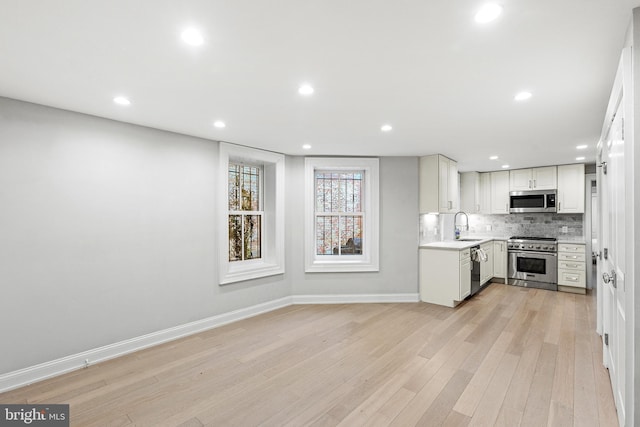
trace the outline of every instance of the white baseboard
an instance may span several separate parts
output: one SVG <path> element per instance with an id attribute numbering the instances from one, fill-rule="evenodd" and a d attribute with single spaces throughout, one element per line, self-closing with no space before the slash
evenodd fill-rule
<path id="1" fill-rule="evenodd" d="M 91 365 L 111 359 L 146 348 L 184 337 L 193 334 L 284 307 L 292 305 L 292 297 L 287 297 L 218 315 L 141 336 L 72 355 L 19 370 L 0 375 L 0 393 L 79 369 L 87 366 L 86 359 Z"/>
<path id="2" fill-rule="evenodd" d="M 0 393 L 37 382 L 85 367 L 91 365 L 121 356 L 150 347 L 261 314 L 294 304 L 336 304 L 359 303 L 388 303 L 419 302 L 419 293 L 411 294 L 374 294 L 352 295 L 308 295 L 290 296 L 252 306 L 148 334 L 72 355 L 26 368 L 0 375 Z"/>
<path id="3" fill-rule="evenodd" d="M 415 302 L 419 302 L 419 293 L 408 293 L 406 294 L 364 294 L 342 295 L 335 294 L 329 295 L 293 295 L 293 304 L 337 304 L 360 303 L 394 303 Z"/>

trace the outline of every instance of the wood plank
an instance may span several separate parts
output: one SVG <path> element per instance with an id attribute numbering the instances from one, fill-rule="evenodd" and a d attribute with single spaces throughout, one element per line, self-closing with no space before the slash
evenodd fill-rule
<path id="1" fill-rule="evenodd" d="M 481 400 L 479 405 L 470 421 L 469 426 L 489 426 L 494 425 L 498 416 L 510 383 L 519 361 L 519 357 L 508 353 L 502 357 L 500 369 L 496 371 Z"/>
<path id="2" fill-rule="evenodd" d="M 495 372 L 498 368 L 505 353 L 508 345 L 513 338 L 513 334 L 509 332 L 502 332 L 497 340 L 491 348 L 480 366 L 473 376 L 468 385 L 461 394 L 457 400 L 453 409 L 457 412 L 470 417 L 474 414 L 475 410 L 492 378 Z"/>
<path id="3" fill-rule="evenodd" d="M 558 350 L 556 345 L 544 343 L 538 361 L 525 408 L 521 425 L 524 426 L 541 426 L 547 424 L 550 405 L 550 402 Z"/>

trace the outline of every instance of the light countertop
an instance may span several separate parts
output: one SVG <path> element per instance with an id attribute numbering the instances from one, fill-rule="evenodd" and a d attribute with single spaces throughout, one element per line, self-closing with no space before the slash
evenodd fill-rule
<path id="1" fill-rule="evenodd" d="M 456 250 L 460 250 L 468 248 L 496 240 L 500 240 L 504 241 L 508 239 L 507 238 L 496 236 L 497 237 L 489 236 L 470 236 L 468 237 L 464 237 L 460 240 L 452 240 L 432 242 L 425 244 L 419 246 L 420 249 L 435 249 Z M 465 241 L 464 238 L 471 239 L 479 239 L 472 241 Z"/>
<path id="2" fill-rule="evenodd" d="M 586 244 L 586 241 L 584 237 L 565 237 L 563 238 L 558 238 L 557 241 L 558 244 Z"/>

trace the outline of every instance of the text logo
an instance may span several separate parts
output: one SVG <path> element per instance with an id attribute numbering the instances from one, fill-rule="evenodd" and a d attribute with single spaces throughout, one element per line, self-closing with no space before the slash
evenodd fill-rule
<path id="1" fill-rule="evenodd" d="M 51 405 L 41 404 L 36 405 L 0 404 L 0 427 L 21 426 L 54 427 L 69 427 L 69 405 L 65 404 L 55 404 Z"/>

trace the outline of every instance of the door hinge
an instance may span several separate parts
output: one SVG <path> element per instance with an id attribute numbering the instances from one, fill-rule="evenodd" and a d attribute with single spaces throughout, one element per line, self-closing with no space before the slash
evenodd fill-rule
<path id="1" fill-rule="evenodd" d="M 608 259 L 608 248 L 604 248 L 603 251 L 603 255 L 605 260 Z"/>
<path id="2" fill-rule="evenodd" d="M 609 344 L 609 335 L 610 334 L 606 333 L 604 335 L 604 344 L 608 346 Z"/>

